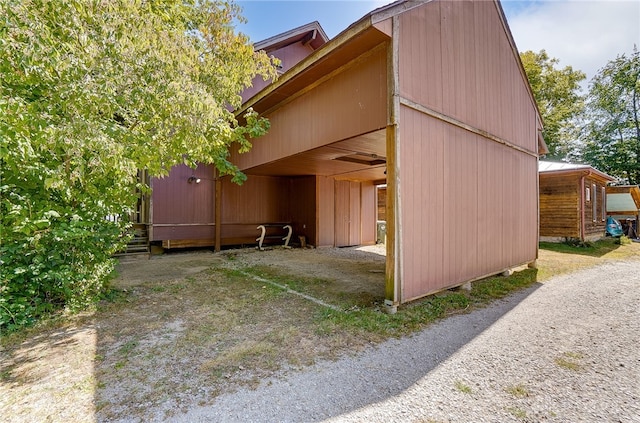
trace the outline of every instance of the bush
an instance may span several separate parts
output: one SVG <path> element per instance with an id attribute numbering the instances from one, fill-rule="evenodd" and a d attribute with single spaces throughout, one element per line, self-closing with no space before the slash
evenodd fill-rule
<path id="1" fill-rule="evenodd" d="M 35 195 L 20 195 L 18 187 L 6 185 L 0 189 L 2 197 L 2 243 L 0 247 L 0 333 L 6 333 L 31 324 L 40 318 L 61 309 L 72 311 L 80 310 L 96 300 L 107 282 L 114 265 L 111 255 L 127 241 L 121 236 L 124 224 L 108 221 L 104 218 L 97 219 L 88 212 L 83 216 L 50 210 L 40 214 L 26 206 Z M 21 204 L 15 200 L 27 201 Z"/>

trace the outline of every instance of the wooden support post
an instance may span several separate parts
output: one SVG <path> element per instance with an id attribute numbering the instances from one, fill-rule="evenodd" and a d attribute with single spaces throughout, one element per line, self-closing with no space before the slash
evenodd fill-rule
<path id="1" fill-rule="evenodd" d="M 400 203 L 399 147 L 398 141 L 399 133 L 398 127 L 400 110 L 399 83 L 399 18 L 395 15 L 392 19 L 392 38 L 388 45 L 387 58 L 387 73 L 388 121 L 386 135 L 387 172 L 386 177 L 387 185 L 386 208 L 386 253 L 385 294 L 385 305 L 388 312 L 394 313 L 401 300 L 401 255 L 400 246 L 401 228 L 399 222 Z"/>
<path id="2" fill-rule="evenodd" d="M 215 234 L 215 252 L 221 252 L 221 224 L 222 206 L 221 202 L 222 196 L 222 182 L 219 176 L 215 178 L 215 196 L 214 194 L 215 202 L 214 210 Z"/>

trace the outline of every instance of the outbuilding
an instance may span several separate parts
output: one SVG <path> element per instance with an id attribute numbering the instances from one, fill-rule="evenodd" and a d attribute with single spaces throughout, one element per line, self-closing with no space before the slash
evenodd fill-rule
<path id="1" fill-rule="evenodd" d="M 246 101 L 237 114 L 239 120 L 248 107 L 269 118 L 272 127 L 267 135 L 254 141 L 250 153 L 232 152 L 231 159 L 249 178 L 241 187 L 217 176 L 212 167 L 176 168 L 165 180 L 154 180 L 150 228 L 152 241 L 162 242 L 165 246 L 204 245 L 221 246 L 255 240 L 257 224 L 291 224 L 294 233 L 316 247 L 336 247 L 369 244 L 376 242 L 376 185 L 386 184 L 386 302 L 389 307 L 536 261 L 538 249 L 538 155 L 547 151 L 541 136 L 542 122 L 499 1 L 431 1 L 398 1 L 367 14 L 330 41 L 316 22 L 255 44 L 283 60 L 282 76 L 276 81 L 244 94 Z"/>
<path id="2" fill-rule="evenodd" d="M 539 166 L 540 190 L 540 237 L 541 241 L 557 242 L 566 240 L 593 241 L 604 237 L 607 217 L 607 186 L 614 178 L 588 165 L 559 162 L 540 161 Z"/>

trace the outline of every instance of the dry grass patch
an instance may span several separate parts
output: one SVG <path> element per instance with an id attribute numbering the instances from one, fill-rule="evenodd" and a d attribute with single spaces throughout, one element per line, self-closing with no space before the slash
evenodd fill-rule
<path id="1" fill-rule="evenodd" d="M 605 260 L 640 260 L 640 243 L 634 242 L 621 244 L 618 239 L 608 238 L 595 242 L 578 245 L 567 243 L 555 243 L 541 242 L 540 245 L 538 265 L 539 271 L 537 280 L 542 282 L 558 275 L 574 272 L 583 268 L 595 266 Z"/>
<path id="2" fill-rule="evenodd" d="M 562 356 L 554 358 L 554 361 L 558 366 L 568 370 L 574 371 L 578 371 L 582 370 L 583 366 L 582 362 L 583 356 L 581 353 L 569 352 L 565 352 Z"/>
<path id="3" fill-rule="evenodd" d="M 528 389 L 522 384 L 519 384 L 515 385 L 509 386 L 505 388 L 505 391 L 511 395 L 516 398 L 524 398 L 529 396 L 530 394 Z"/>

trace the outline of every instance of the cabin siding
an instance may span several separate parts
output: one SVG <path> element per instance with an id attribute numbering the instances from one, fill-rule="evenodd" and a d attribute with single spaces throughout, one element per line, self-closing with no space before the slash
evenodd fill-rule
<path id="1" fill-rule="evenodd" d="M 377 233 L 376 214 L 377 210 L 376 205 L 376 186 L 371 182 L 363 182 L 360 184 L 361 194 L 361 224 L 360 233 L 361 235 L 360 244 L 365 245 L 371 245 L 376 243 Z"/>
<path id="2" fill-rule="evenodd" d="M 580 238 L 580 224 L 581 216 L 580 203 L 581 199 L 580 176 L 546 175 L 540 174 L 540 237 L 557 237 Z"/>
<path id="3" fill-rule="evenodd" d="M 606 224 L 606 196 L 601 195 L 608 181 L 590 174 L 589 170 L 586 168 L 578 171 L 550 172 L 540 172 L 539 178 L 540 184 L 539 196 L 540 206 L 540 236 L 542 240 L 556 241 L 566 239 L 578 239 L 583 241 L 596 240 L 604 236 Z"/>
<path id="4" fill-rule="evenodd" d="M 377 190 L 377 221 L 386 221 L 387 217 L 386 216 L 386 199 L 387 191 L 386 187 L 378 187 Z"/>
<path id="5" fill-rule="evenodd" d="M 593 240 L 601 238 L 605 236 L 606 222 L 606 196 L 601 195 L 602 189 L 606 187 L 606 182 L 597 178 L 589 177 L 585 177 L 585 187 L 590 187 L 591 190 L 589 202 L 585 202 L 585 222 L 585 238 Z"/>

